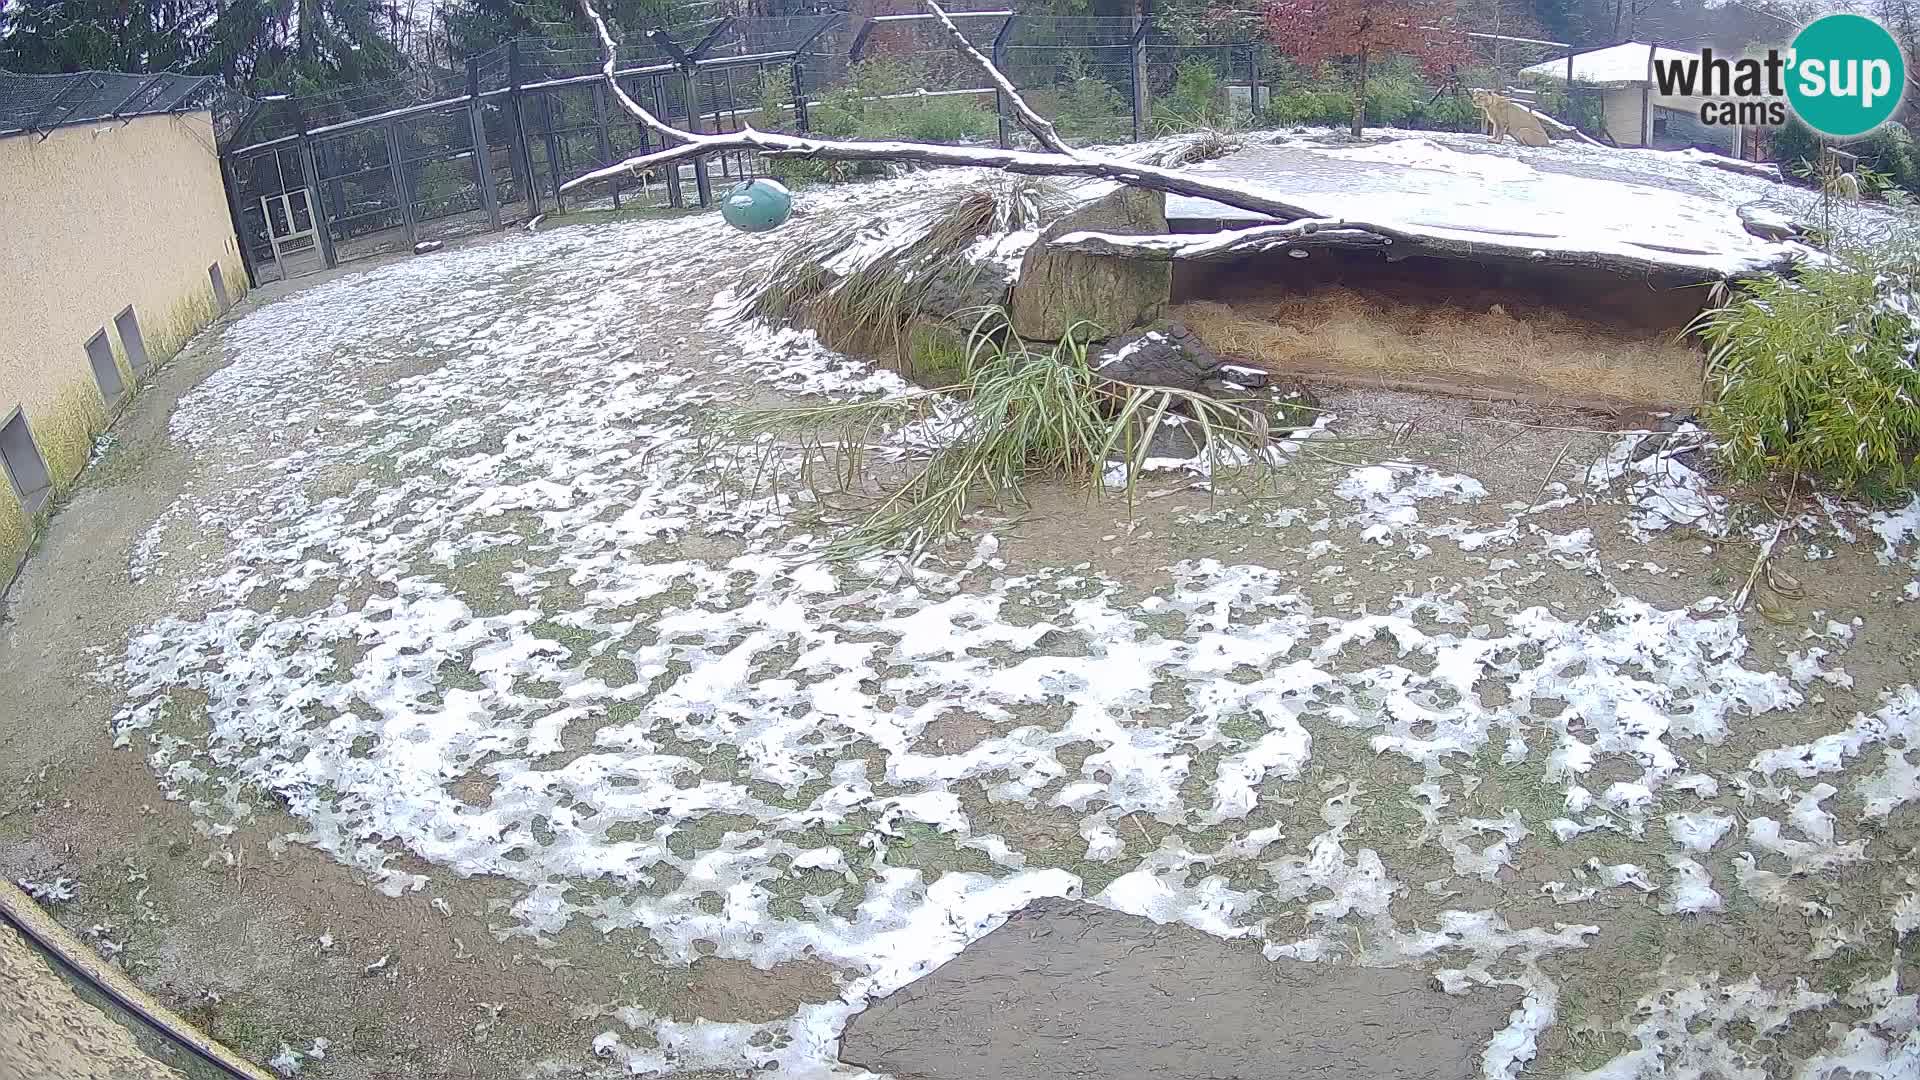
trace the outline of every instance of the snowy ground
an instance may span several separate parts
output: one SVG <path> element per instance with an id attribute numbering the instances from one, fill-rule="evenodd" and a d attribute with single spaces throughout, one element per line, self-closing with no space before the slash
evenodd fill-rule
<path id="1" fill-rule="evenodd" d="M 825 539 L 814 507 L 797 484 L 748 486 L 697 430 L 740 402 L 885 391 L 896 382 L 789 335 L 702 326 L 713 299 L 798 229 L 748 239 L 707 218 L 559 230 L 393 264 L 268 306 L 224 331 L 228 364 L 180 402 L 171 430 L 195 462 L 186 491 L 134 547 L 129 572 L 182 582 L 165 615 L 133 628 L 102 672 L 124 696 L 114 731 L 219 849 L 283 850 L 262 821 L 291 813 L 292 840 L 361 870 L 371 887 L 435 910 L 469 877 L 492 889 L 485 954 L 666 970 L 727 957 L 773 971 L 824 962 L 834 985 L 776 1019 L 744 1020 L 699 994 L 511 1004 L 595 1017 L 595 1034 L 553 1058 L 642 1074 L 765 1067 L 785 1076 L 832 1075 L 836 1031 L 862 1003 L 924 974 L 1034 896 L 1071 895 L 1326 964 L 1411 965 L 1451 988 L 1508 983 L 1528 996 L 1484 1054 L 1485 1075 L 1909 1077 L 1920 1067 L 1920 1000 L 1895 943 L 1920 921 L 1916 824 L 1915 509 L 1876 518 L 1836 504 L 1797 515 L 1780 548 L 1812 593 L 1788 628 L 1727 612 L 1773 516 L 1715 495 L 1667 449 L 1636 460 L 1631 439 L 1505 426 L 1403 397 L 1335 397 L 1331 435 L 1306 442 L 1261 501 L 1191 491 L 1191 476 L 1156 479 L 1140 512 L 1045 492 L 1029 520 L 982 517 L 969 537 L 918 566 L 829 566 L 807 558 Z M 356 1052 L 351 1032 L 332 1031 L 329 1059 L 284 1058 L 319 1075 Z"/>

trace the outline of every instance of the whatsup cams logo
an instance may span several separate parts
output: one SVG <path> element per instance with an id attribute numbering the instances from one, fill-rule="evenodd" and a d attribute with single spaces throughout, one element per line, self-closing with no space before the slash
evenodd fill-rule
<path id="1" fill-rule="evenodd" d="M 1788 109 L 1812 130 L 1837 139 L 1867 134 L 1891 118 L 1901 100 L 1906 82 L 1906 61 L 1895 38 L 1876 21 L 1859 15 L 1838 14 L 1821 17 L 1800 30 L 1787 50 L 1770 49 L 1761 55 L 1728 59 L 1704 48 L 1698 57 L 1653 57 L 1654 83 L 1659 95 L 1711 99 L 1697 106 L 1702 124 L 1777 127 L 1786 123 Z"/>

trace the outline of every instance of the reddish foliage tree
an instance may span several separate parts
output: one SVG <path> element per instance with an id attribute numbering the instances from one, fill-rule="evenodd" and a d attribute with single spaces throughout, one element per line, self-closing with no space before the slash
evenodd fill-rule
<path id="1" fill-rule="evenodd" d="M 1354 107 L 1351 131 L 1356 138 L 1361 134 L 1368 70 L 1372 60 L 1395 53 L 1411 56 L 1430 73 L 1440 73 L 1458 65 L 1466 56 L 1466 37 L 1453 26 L 1455 7 L 1453 0 L 1268 0 L 1264 13 L 1267 35 L 1276 48 L 1306 67 L 1317 67 L 1329 61 L 1350 60 L 1353 64 Z"/>

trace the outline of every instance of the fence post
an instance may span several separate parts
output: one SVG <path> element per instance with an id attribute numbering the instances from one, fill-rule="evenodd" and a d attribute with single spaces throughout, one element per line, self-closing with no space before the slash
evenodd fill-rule
<path id="1" fill-rule="evenodd" d="M 516 184 L 529 203 L 529 217 L 537 216 L 541 211 L 541 204 L 526 136 L 522 105 L 519 42 L 515 39 L 508 42 L 508 60 L 509 82 L 507 99 L 510 143 L 510 164 L 514 171 Z"/>
<path id="2" fill-rule="evenodd" d="M 1136 23 L 1130 44 L 1130 73 L 1132 105 L 1133 142 L 1144 141 L 1145 125 L 1149 110 L 1146 52 L 1145 41 L 1152 24 L 1143 17 L 1135 15 Z"/>
<path id="3" fill-rule="evenodd" d="M 389 121 L 384 126 L 389 157 L 390 178 L 402 212 L 402 221 L 408 246 L 412 247 L 418 243 L 417 229 L 411 191 L 406 179 L 398 121 Z"/>
<path id="4" fill-rule="evenodd" d="M 491 149 L 486 136 L 480 96 L 477 58 L 471 57 L 467 61 L 467 108 L 476 180 L 478 184 L 481 205 L 487 212 L 491 229 L 497 231 L 502 227 L 491 162 Z"/>
<path id="5" fill-rule="evenodd" d="M 1257 126 L 1262 106 L 1260 100 L 1260 74 L 1258 61 L 1259 49 L 1257 45 L 1249 44 L 1247 49 L 1249 80 L 1249 121 Z"/>
<path id="6" fill-rule="evenodd" d="M 223 186 L 242 264 L 250 290 L 258 287 L 260 283 L 242 213 L 230 144 L 228 148 L 219 154 L 218 160 Z"/>
<path id="7" fill-rule="evenodd" d="M 700 122 L 701 109 L 696 79 L 698 58 L 731 26 L 732 18 L 724 18 L 690 53 L 679 45 L 665 28 L 658 27 L 647 34 L 667 54 L 681 73 L 685 122 L 684 130 L 696 134 L 702 133 Z M 695 156 L 693 163 L 698 201 L 703 208 L 711 204 L 711 188 L 705 155 Z M 675 168 L 671 173 L 670 205 L 680 206 L 683 202 L 679 184 L 678 172 Z"/>
<path id="8" fill-rule="evenodd" d="M 1650 92 L 1650 86 L 1654 77 L 1653 72 L 1653 62 L 1657 48 L 1656 44 L 1648 44 L 1648 59 L 1645 80 L 1642 84 L 1641 103 L 1641 133 L 1640 146 L 1650 148 L 1652 145 L 1652 120 Z"/>
<path id="9" fill-rule="evenodd" d="M 600 164 L 604 166 L 614 164 L 610 141 L 608 104 L 606 84 L 602 81 L 592 83 L 596 123 L 596 141 Z M 613 204 L 616 211 L 620 209 L 620 181 L 617 176 L 611 183 Z"/>
<path id="10" fill-rule="evenodd" d="M 543 141 L 546 148 L 550 182 L 552 186 L 552 194 L 556 212 L 564 212 L 561 188 L 564 180 L 561 174 L 560 147 L 553 116 L 552 93 L 549 89 L 540 92 L 541 112 L 544 130 Z"/>
<path id="11" fill-rule="evenodd" d="M 688 131 L 697 134 L 702 133 L 701 118 L 702 108 L 699 95 L 695 66 L 689 65 L 683 69 L 684 96 Z M 698 202 L 702 208 L 711 206 L 711 183 L 705 155 L 695 156 L 693 165 Z"/>
<path id="12" fill-rule="evenodd" d="M 807 110 L 803 64 L 797 61 L 791 65 L 794 100 L 795 122 L 798 131 L 803 134 L 810 132 L 810 123 Z"/>
<path id="13" fill-rule="evenodd" d="M 303 184 L 309 193 L 307 200 L 325 266 L 330 269 L 337 266 L 337 257 L 331 234 L 331 222 L 320 199 L 319 176 L 312 143 L 307 133 L 308 124 L 304 111 L 296 108 L 295 113 L 297 132 L 296 144 L 301 165 Z M 283 264 L 279 269 L 284 279 L 285 269 Z"/>
<path id="14" fill-rule="evenodd" d="M 992 64 L 1004 75 L 1006 71 L 1004 62 L 1005 58 L 1006 42 L 1015 23 L 1017 15 L 1009 15 L 995 36 L 992 46 Z M 1004 92 L 996 87 L 995 96 L 998 136 L 998 146 L 1003 149 L 1008 147 L 1010 142 L 1010 126 L 1007 113 L 1008 107 Z"/>

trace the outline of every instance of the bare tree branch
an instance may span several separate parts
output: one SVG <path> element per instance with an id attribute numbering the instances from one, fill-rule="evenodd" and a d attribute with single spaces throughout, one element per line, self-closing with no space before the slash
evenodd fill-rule
<path id="1" fill-rule="evenodd" d="M 638 156 L 579 176 L 561 186 L 564 192 L 620 176 L 643 174 L 650 169 L 711 153 L 746 150 L 770 156 L 852 161 L 904 161 L 933 166 L 989 168 L 1024 175 L 1089 177 L 1116 181 L 1131 186 L 1205 199 L 1281 220 L 1323 216 L 1250 186 L 1207 179 L 1198 174 L 1082 152 L 1050 153 L 905 142 L 853 142 L 815 139 L 757 130 L 749 126 L 735 132 L 711 135 L 686 131 L 669 125 L 638 104 L 619 87 L 616 74 L 617 46 L 591 0 L 579 0 L 580 6 L 597 29 L 607 59 L 601 68 L 621 107 L 655 133 L 680 145 Z M 976 53 L 979 61 L 991 70 L 991 63 Z"/>
<path id="2" fill-rule="evenodd" d="M 936 0 L 924 0 L 925 5 L 945 29 L 960 51 L 984 71 L 1010 103 L 1022 125 L 1035 135 L 1043 147 L 1055 153 L 1075 158 L 1080 154 L 1060 136 L 1052 122 L 1041 116 L 1031 108 L 1007 77 L 985 56 L 976 49 Z"/>
<path id="3" fill-rule="evenodd" d="M 650 129 L 663 136 L 685 142 L 693 141 L 692 134 L 677 128 L 656 117 L 626 93 L 617 78 L 618 47 L 603 18 L 588 0 L 581 0 L 581 8 L 594 26 L 603 48 L 605 59 L 602 68 L 603 76 L 621 106 Z"/>

